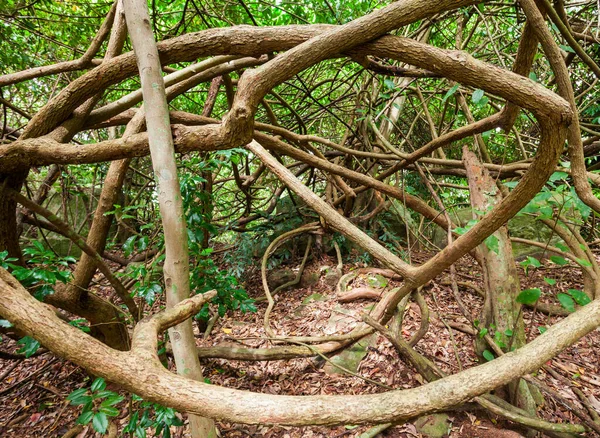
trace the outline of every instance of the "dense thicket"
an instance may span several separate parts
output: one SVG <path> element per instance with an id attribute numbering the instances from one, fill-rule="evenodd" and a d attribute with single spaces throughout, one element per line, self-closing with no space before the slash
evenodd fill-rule
<path id="1" fill-rule="evenodd" d="M 148 400 L 191 413 L 193 435 L 213 434 L 211 419 L 289 425 L 397 422 L 473 400 L 493 413 L 554 437 L 600 429 L 594 418 L 581 418 L 584 426 L 555 424 L 536 418 L 536 381 L 529 374 L 600 325 L 600 268 L 593 248 L 598 244 L 600 128 L 598 2 L 531 0 L 508 2 L 402 0 L 395 2 L 179 1 L 138 1 L 94 2 L 5 0 L 0 16 L 0 104 L 3 108 L 0 153 L 0 310 L 8 336 L 22 341 L 29 355 L 39 345 Z M 361 396 L 297 397 L 248 393 L 203 383 L 198 356 L 250 360 L 290 359 L 340 351 L 375 330 L 391 338 L 402 360 L 412 365 L 430 383 L 418 388 Z M 385 274 L 402 279 L 401 286 L 380 297 L 369 316 L 349 333 L 295 338 L 275 331 L 269 323 L 274 294 L 298 280 L 269 289 L 268 272 L 287 260 L 317 260 L 327 254 L 340 260 L 332 283 L 341 294 L 349 279 L 341 276 L 344 260 L 388 269 Z M 491 362 L 447 377 L 409 342 L 384 327 L 401 316 L 408 297 L 423 305 L 422 287 L 445 272 L 466 317 L 470 312 L 460 300 L 454 264 L 470 254 L 482 268 L 484 307 L 472 328 L 479 355 Z M 196 348 L 190 317 L 195 316 L 203 330 L 230 311 L 257 312 L 256 304 L 245 289 L 245 280 L 260 270 L 267 302 L 263 332 L 273 343 L 271 349 Z M 521 290 L 516 264 L 528 270 L 541 266 L 539 262 L 581 269 L 582 286 L 543 295 L 540 288 Z M 551 314 L 570 315 L 527 344 L 522 305 Z M 157 340 L 167 329 L 179 375 L 168 372 L 156 358 Z M 109 298 L 97 292 L 94 276 L 98 270 L 111 290 Z M 414 254 L 434 254 L 422 264 L 413 263 Z M 88 334 L 65 322 L 82 320 Z"/>

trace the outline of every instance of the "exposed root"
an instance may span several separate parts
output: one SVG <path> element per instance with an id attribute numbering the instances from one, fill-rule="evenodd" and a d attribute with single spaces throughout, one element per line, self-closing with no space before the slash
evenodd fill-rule
<path id="1" fill-rule="evenodd" d="M 267 264 L 269 256 L 280 246 L 286 241 L 297 235 L 312 231 L 316 231 L 320 226 L 316 223 L 311 223 L 297 229 L 290 231 L 279 236 L 273 240 L 266 250 L 263 256 L 261 266 L 261 272 L 263 287 L 268 304 L 264 317 L 264 327 L 267 334 L 271 337 L 275 337 L 275 334 L 271 328 L 269 321 L 271 312 L 274 306 L 274 301 L 268 285 L 267 274 Z M 307 256 L 308 250 L 305 256 Z"/>

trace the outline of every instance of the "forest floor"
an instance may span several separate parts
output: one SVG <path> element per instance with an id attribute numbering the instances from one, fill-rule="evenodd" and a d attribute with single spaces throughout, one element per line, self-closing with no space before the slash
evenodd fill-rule
<path id="1" fill-rule="evenodd" d="M 205 375 L 213 384 L 262 393 L 295 395 L 330 394 L 362 394 L 386 391 L 386 386 L 398 389 L 417 387 L 423 383 L 421 377 L 409 366 L 400 361 L 394 348 L 384 337 L 377 335 L 360 364 L 356 376 L 326 372 L 328 364 L 320 358 L 262 362 L 227 361 L 219 359 L 203 360 Z M 66 398 L 73 390 L 90 385 L 92 379 L 77 366 L 46 353 L 24 360 L 0 360 L 0 437 L 60 437 L 72 429 L 80 412 L 79 407 L 71 406 Z M 334 266 L 335 261 L 326 257 L 307 265 L 306 271 L 320 279 L 313 285 L 279 292 L 271 318 L 271 326 L 276 333 L 290 335 L 330 335 L 332 314 L 337 330 L 349 331 L 373 300 L 361 300 L 340 304 L 332 287 L 326 285 L 321 274 L 323 265 Z M 454 329 L 449 331 L 449 322 L 473 325 L 462 315 L 444 274 L 431 282 L 422 291 L 431 312 L 429 332 L 416 344 L 416 349 L 431 359 L 445 372 L 453 373 L 478 364 L 474 349 L 473 336 Z M 536 376 L 571 403 L 585 410 L 573 388 L 582 390 L 596 411 L 600 411 L 600 331 L 596 330 L 547 363 L 553 374 L 540 369 Z M 236 312 L 218 320 L 209 338 L 205 341 L 198 333 L 198 345 L 231 344 L 236 337 L 245 345 L 268 347 L 268 342 L 254 339 L 264 337 L 263 318 L 266 305 L 264 301 L 257 304 L 258 312 L 243 314 Z M 510 423 L 481 411 L 455 411 L 447 412 L 448 436 L 459 438 L 519 437 L 526 434 Z M 281 427 L 251 426 L 219 422 L 218 427 L 223 437 L 357 437 L 369 430 L 369 426 L 309 427 Z M 547 263 L 526 273 L 519 267 L 522 289 L 538 287 L 544 292 L 542 300 L 557 303 L 552 297 L 558 291 L 582 288 L 580 270 L 572 265 L 561 267 Z M 546 401 L 539 411 L 540 417 L 553 422 L 581 422 L 564 405 L 546 395 Z M 525 308 L 524 318 L 529 341 L 560 318 Z M 474 260 L 466 257 L 457 266 L 457 279 L 481 286 L 481 272 Z M 410 302 L 405 313 L 403 335 L 408 339 L 420 326 L 420 310 L 414 302 Z M 483 300 L 472 289 L 460 287 L 461 296 L 473 319 L 477 319 Z M 422 437 L 413 422 L 388 428 L 379 437 Z M 245 287 L 253 298 L 263 296 L 259 271 L 251 276 Z M 118 406 L 122 415 L 115 420 L 120 431 L 128 423 L 130 403 L 127 399 Z M 16 345 L 4 337 L 2 351 L 16 352 Z M 186 428 L 173 428 L 172 437 L 188 436 Z M 95 437 L 89 426 L 74 437 Z M 424 261 L 429 254 L 417 254 L 412 261 Z M 385 292 L 400 284 L 389 279 Z M 543 277 L 556 279 L 556 285 L 548 286 Z M 356 269 L 356 265 L 346 264 L 343 273 Z M 109 389 L 119 391 L 118 387 L 109 384 Z M 361 277 L 354 282 L 360 286 Z"/>

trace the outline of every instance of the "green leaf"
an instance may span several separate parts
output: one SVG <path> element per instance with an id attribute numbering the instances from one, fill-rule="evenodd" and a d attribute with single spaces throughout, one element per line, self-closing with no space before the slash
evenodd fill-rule
<path id="1" fill-rule="evenodd" d="M 541 334 L 545 333 L 547 330 L 547 328 L 543 326 L 539 326 L 538 329 L 538 330 L 540 333 Z"/>
<path id="2" fill-rule="evenodd" d="M 588 267 L 592 267 L 592 263 L 591 263 L 587 260 L 580 258 L 576 258 L 576 260 L 581 266 Z"/>
<path id="3" fill-rule="evenodd" d="M 508 329 L 505 331 L 505 335 L 508 337 L 512 337 L 513 335 L 513 331 L 509 329 Z"/>
<path id="4" fill-rule="evenodd" d="M 539 260 L 533 257 L 529 256 L 528 255 L 528 259 L 527 259 L 530 265 L 535 267 L 537 268 L 541 267 L 541 264 Z"/>
<path id="5" fill-rule="evenodd" d="M 558 46 L 563 50 L 567 52 L 574 53 L 575 53 L 574 49 L 567 45 L 562 45 L 562 44 Z"/>
<path id="6" fill-rule="evenodd" d="M 499 240 L 495 235 L 491 235 L 486 238 L 484 242 L 487 248 L 491 251 L 497 254 L 499 254 Z"/>
<path id="7" fill-rule="evenodd" d="M 137 237 L 138 236 L 134 235 L 127 239 L 123 245 L 123 250 L 125 254 L 126 257 L 130 256 L 134 249 L 134 245 L 137 238 Z"/>
<path id="8" fill-rule="evenodd" d="M 556 284 L 557 282 L 556 280 L 551 278 L 545 277 L 544 276 L 544 280 L 547 284 L 552 286 Z"/>
<path id="9" fill-rule="evenodd" d="M 568 176 L 568 174 L 566 172 L 558 171 L 556 172 L 555 172 L 550 176 L 549 181 L 553 181 L 552 182 L 559 180 L 563 180 L 567 178 Z"/>
<path id="10" fill-rule="evenodd" d="M 124 397 L 114 393 L 113 393 L 107 397 L 103 402 L 102 400 L 101 406 L 113 406 L 119 403 L 124 400 Z"/>
<path id="11" fill-rule="evenodd" d="M 562 257 L 553 255 L 554 256 L 550 256 L 550 260 L 554 263 L 558 265 L 563 266 L 568 264 L 568 261 Z"/>
<path id="12" fill-rule="evenodd" d="M 92 419 L 94 415 L 94 411 L 85 411 L 77 418 L 76 423 L 78 424 L 85 425 L 89 423 Z"/>
<path id="13" fill-rule="evenodd" d="M 81 388 L 72 392 L 67 396 L 67 400 L 71 401 L 75 399 L 79 398 L 87 393 L 87 388 Z"/>
<path id="14" fill-rule="evenodd" d="M 569 295 L 562 293 L 558 293 L 557 297 L 560 303 L 566 310 L 570 312 L 574 312 L 575 310 L 575 303 L 573 299 Z"/>
<path id="15" fill-rule="evenodd" d="M 99 377 L 95 379 L 90 388 L 92 392 L 100 391 L 104 390 L 106 387 L 106 383 L 104 379 Z"/>
<path id="16" fill-rule="evenodd" d="M 442 100 L 444 102 L 450 97 L 458 90 L 459 86 L 459 84 L 457 84 L 450 88 Z"/>
<path id="17" fill-rule="evenodd" d="M 101 406 L 99 410 L 100 412 L 104 413 L 107 417 L 111 417 L 118 416 L 120 412 L 117 408 L 109 406 Z"/>
<path id="18" fill-rule="evenodd" d="M 97 413 L 93 415 L 92 425 L 95 430 L 100 433 L 103 434 L 105 433 L 108 427 L 108 419 L 106 415 L 102 412 L 97 412 Z"/>
<path id="19" fill-rule="evenodd" d="M 559 249 L 564 252 L 568 252 L 569 250 L 569 248 L 563 244 L 559 242 L 554 245 Z"/>
<path id="20" fill-rule="evenodd" d="M 71 404 L 76 406 L 81 405 L 85 405 L 92 402 L 93 400 L 91 396 L 86 394 L 71 399 Z"/>
<path id="21" fill-rule="evenodd" d="M 538 288 L 528 289 L 524 290 L 517 296 L 516 301 L 522 304 L 531 305 L 538 301 L 541 295 L 541 290 Z"/>
<path id="22" fill-rule="evenodd" d="M 95 399 L 106 398 L 108 399 L 119 395 L 117 394 L 112 391 L 108 390 L 102 390 L 94 393 L 94 397 Z"/>
<path id="23" fill-rule="evenodd" d="M 396 84 L 391 79 L 387 78 L 385 80 L 384 78 L 384 83 L 385 87 L 389 89 L 390 90 L 394 90 L 396 86 Z"/>
<path id="24" fill-rule="evenodd" d="M 480 89 L 477 89 L 473 92 L 472 97 L 472 102 L 476 104 L 480 102 L 483 97 L 485 93 L 484 90 Z"/>
<path id="25" fill-rule="evenodd" d="M 482 354 L 483 356 L 488 362 L 494 360 L 495 358 L 494 354 L 490 351 L 486 349 L 487 350 L 484 350 Z"/>
<path id="26" fill-rule="evenodd" d="M 146 433 L 145 429 L 140 426 L 138 426 L 135 431 L 136 438 L 146 438 Z"/>
<path id="27" fill-rule="evenodd" d="M 494 340 L 499 347 L 504 349 L 505 347 L 506 349 L 506 344 L 503 342 L 502 337 L 502 333 L 498 331 L 497 330 L 494 334 Z"/>
<path id="28" fill-rule="evenodd" d="M 376 288 L 383 288 L 387 286 L 388 282 L 386 278 L 379 274 L 374 275 L 376 276 L 371 276 L 367 277 L 366 281 L 368 286 Z"/>
<path id="29" fill-rule="evenodd" d="M 483 328 L 479 331 L 478 336 L 481 338 L 485 337 L 486 334 L 488 334 L 488 329 L 484 327 L 485 328 Z"/>
<path id="30" fill-rule="evenodd" d="M 578 305 L 583 306 L 590 303 L 592 301 L 591 300 L 588 295 L 584 292 L 580 290 L 576 289 L 568 289 L 567 293 L 568 292 Z"/>
<path id="31" fill-rule="evenodd" d="M 27 336 L 16 342 L 22 346 L 17 353 L 24 354 L 26 358 L 30 357 L 37 351 L 40 346 L 40 343 L 32 337 Z"/>
<path id="32" fill-rule="evenodd" d="M 148 248 L 149 240 L 148 236 L 142 236 L 137 243 L 137 246 L 139 251 L 143 251 L 147 249 Z"/>

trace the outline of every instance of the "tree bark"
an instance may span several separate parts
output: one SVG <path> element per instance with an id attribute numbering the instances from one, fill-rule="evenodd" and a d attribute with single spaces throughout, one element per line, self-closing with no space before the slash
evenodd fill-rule
<path id="1" fill-rule="evenodd" d="M 190 296 L 189 276 L 189 260 L 186 225 L 178 177 L 167 102 L 164 83 L 161 73 L 161 65 L 150 22 L 146 0 L 124 0 L 128 28 L 138 65 L 142 86 L 150 150 L 157 186 L 159 204 L 164 231 L 166 256 L 164 267 L 167 307 L 171 308 Z M 172 345 L 178 374 L 200 381 L 203 377 L 197 354 L 191 320 L 189 319 L 169 329 L 169 335 Z M 212 420 L 191 414 L 189 418 L 192 436 L 197 438 L 216 435 L 214 424 Z"/>
<path id="2" fill-rule="evenodd" d="M 498 340 L 504 344 L 503 351 L 509 351 L 510 347 L 521 348 L 526 342 L 521 307 L 516 299 L 521 289 L 508 231 L 508 227 L 505 225 L 497 229 L 490 237 L 494 240 L 488 245 L 484 242 L 480 247 L 484 262 L 483 266 L 486 285 L 486 295 L 481 318 L 481 329 L 486 328 L 499 333 Z M 482 213 L 488 211 L 501 201 L 503 197 L 495 182 L 473 153 L 464 145 L 463 152 L 463 159 L 467 173 L 474 219 L 478 219 Z M 509 384 L 509 389 L 518 406 L 532 414 L 535 414 L 535 403 L 524 380 L 517 380 Z M 478 348 L 480 355 L 486 347 L 478 336 Z"/>

